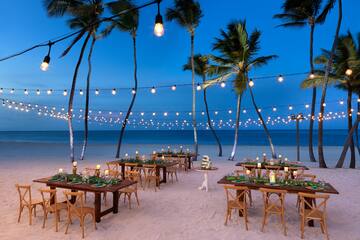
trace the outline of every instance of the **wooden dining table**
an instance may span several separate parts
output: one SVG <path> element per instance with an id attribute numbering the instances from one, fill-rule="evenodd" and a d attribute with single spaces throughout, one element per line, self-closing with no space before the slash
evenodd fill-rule
<path id="1" fill-rule="evenodd" d="M 156 176 L 158 176 L 160 180 L 157 184 L 157 186 L 162 183 L 166 183 L 167 181 L 167 168 L 174 166 L 178 164 L 177 162 L 167 161 L 162 162 L 164 163 L 158 163 L 152 164 L 156 166 L 156 173 L 155 171 Z M 122 179 L 125 179 L 125 173 L 126 163 L 132 163 L 120 160 L 116 160 L 116 161 L 109 162 L 110 164 L 117 163 L 121 167 L 121 171 Z M 144 165 L 140 162 L 136 163 L 134 163 L 134 165 L 136 164 L 136 167 L 141 167 Z M 162 179 L 161 176 L 161 169 L 162 171 Z M 153 165 L 151 164 L 145 164 L 148 165 Z"/>
<path id="2" fill-rule="evenodd" d="M 102 217 L 110 213 L 117 214 L 118 212 L 119 190 L 130 186 L 137 183 L 129 180 L 121 180 L 118 184 L 103 186 L 105 187 L 97 187 L 90 184 L 85 183 L 77 184 L 72 184 L 71 182 L 59 181 L 51 181 L 51 177 L 42 178 L 33 180 L 33 182 L 46 184 L 51 189 L 61 188 L 65 189 L 69 189 L 74 192 L 78 191 L 93 192 L 95 196 L 94 204 L 95 210 L 95 218 L 96 222 L 100 222 Z M 101 194 L 106 192 L 111 192 L 113 195 L 113 206 L 101 212 Z M 51 199 L 52 203 L 54 203 L 54 199 Z M 77 199 L 72 199 L 70 200 L 74 201 Z"/>
<path id="3" fill-rule="evenodd" d="M 282 190 L 286 190 L 287 192 L 288 193 L 293 194 L 297 194 L 300 192 L 306 193 L 310 193 L 315 194 L 313 193 L 335 194 L 339 194 L 339 192 L 329 183 L 325 183 L 324 188 L 318 189 L 308 188 L 304 186 L 300 186 L 280 185 L 274 185 L 263 183 L 257 183 L 248 181 L 238 182 L 228 180 L 226 176 L 222 178 L 217 182 L 218 184 L 227 185 L 242 186 L 247 187 L 251 190 L 259 190 L 260 188 L 264 188 Z M 312 220 L 307 223 L 310 227 L 314 226 L 314 222 Z M 311 199 L 307 199 L 308 202 L 312 202 Z M 308 208 L 307 204 L 304 208 Z"/>
<path id="4" fill-rule="evenodd" d="M 163 152 L 165 153 L 159 153 L 153 154 L 153 157 L 158 158 L 164 157 L 167 158 L 167 157 L 174 158 L 185 158 L 185 159 L 187 163 L 187 169 L 191 169 L 192 167 L 192 160 L 195 155 L 195 153 L 169 153 Z"/>
<path id="5" fill-rule="evenodd" d="M 261 163 L 261 169 L 266 169 L 266 166 L 272 166 L 277 167 L 275 166 L 280 166 L 280 170 L 284 170 L 284 167 L 289 167 L 289 169 L 298 170 L 302 169 L 304 170 L 308 170 L 310 169 L 306 166 L 302 164 L 293 164 L 289 162 L 288 164 L 282 164 L 280 165 L 275 163 L 272 165 L 269 163 L 271 162 Z M 255 162 L 239 162 L 234 165 L 236 166 L 240 166 L 246 168 L 258 168 L 257 166 L 257 162 L 253 161 Z"/>

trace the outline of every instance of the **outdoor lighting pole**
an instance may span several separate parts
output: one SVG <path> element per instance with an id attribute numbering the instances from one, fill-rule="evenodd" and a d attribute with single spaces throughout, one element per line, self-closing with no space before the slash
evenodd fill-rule
<path id="1" fill-rule="evenodd" d="M 298 115 L 292 114 L 291 116 L 291 120 L 296 121 L 296 134 L 297 150 L 297 160 L 299 163 L 300 159 L 300 139 L 299 126 L 299 122 L 303 120 L 304 118 L 303 114 L 301 113 L 297 114 Z"/>

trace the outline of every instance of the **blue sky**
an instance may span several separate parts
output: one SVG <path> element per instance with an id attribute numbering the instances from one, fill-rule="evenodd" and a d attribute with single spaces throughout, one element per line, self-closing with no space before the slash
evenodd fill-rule
<path id="1" fill-rule="evenodd" d="M 224 0 L 220 1 L 210 0 L 200 0 L 204 15 L 196 32 L 195 43 L 195 52 L 204 54 L 211 53 L 211 47 L 221 28 L 225 28 L 230 21 L 236 19 L 246 19 L 249 32 L 256 28 L 262 31 L 260 55 L 276 54 L 280 57 L 263 68 L 253 70 L 250 76 L 259 76 L 303 72 L 307 72 L 309 68 L 308 58 L 309 32 L 308 28 L 294 29 L 277 28 L 279 21 L 271 17 L 280 12 L 283 1 L 258 0 L 254 1 Z M 138 33 L 138 54 L 139 82 L 140 86 L 156 86 L 191 82 L 191 72 L 182 72 L 182 66 L 186 61 L 190 51 L 190 41 L 188 33 L 174 23 L 165 22 L 165 35 L 162 39 L 155 37 L 152 32 L 156 9 L 155 5 L 140 11 L 140 25 Z M 8 1 L 3 2 L 0 20 L 3 24 L 0 30 L 1 40 L 0 57 L 6 56 L 32 45 L 69 32 L 64 18 L 48 18 L 40 1 L 19 0 L 15 3 Z M 69 89 L 80 45 L 76 45 L 72 52 L 64 58 L 58 58 L 69 42 L 54 45 L 52 53 L 51 68 L 46 72 L 40 71 L 39 65 L 47 51 L 46 47 L 38 49 L 20 57 L 0 63 L 0 87 L 26 89 Z M 93 69 L 92 88 L 133 87 L 132 43 L 129 34 L 116 32 L 96 44 L 93 56 Z M 311 91 L 298 88 L 303 76 L 287 77 L 281 85 L 275 79 L 260 79 L 255 81 L 254 93 L 259 106 L 286 106 L 274 113 L 269 110 L 263 112 L 265 117 L 269 115 L 284 116 L 288 115 L 287 105 L 302 104 L 294 108 L 294 112 L 308 113 L 304 105 L 310 103 Z M 170 112 L 175 111 L 191 111 L 191 87 L 182 87 L 173 92 L 168 89 L 159 89 L 155 95 L 140 89 L 134 111 L 145 111 L 144 119 L 150 119 L 148 111 Z M 62 130 L 67 128 L 67 122 L 41 117 L 34 113 L 22 113 L 0 107 L 0 130 Z M 225 89 L 214 87 L 208 91 L 210 110 L 225 110 L 214 118 L 223 120 L 234 119 L 234 114 L 228 114 L 227 109 L 235 110 L 236 99 L 229 83 Z M 113 97 L 109 91 L 98 96 L 91 95 L 91 109 L 115 111 L 125 111 L 130 101 L 131 95 L 129 91 L 123 90 Z M 1 95 L 5 98 L 36 104 L 50 105 L 59 108 L 67 106 L 67 98 L 58 93 L 48 96 L 44 94 L 37 96 L 32 92 L 26 97 L 21 90 L 12 95 L 7 91 Z M 331 48 L 337 17 L 337 6 L 330 14 L 325 24 L 317 27 L 315 34 L 315 55 L 319 54 L 321 48 Z M 360 31 L 359 18 L 354 10 L 360 8 L 360 1 L 348 0 L 343 3 L 343 21 L 341 32 L 345 33 L 349 28 L 355 35 Z M 243 108 L 247 109 L 247 113 L 241 116 L 244 119 L 255 117 L 248 94 L 244 95 Z M 84 60 L 79 76 L 77 88 L 85 88 L 87 65 Z M 331 88 L 327 98 L 330 102 L 346 98 L 345 93 Z M 332 128 L 346 128 L 346 120 L 326 122 L 325 127 Z M 339 112 L 346 109 L 337 103 L 328 104 L 327 111 Z M 119 126 L 91 124 L 91 129 L 117 129 Z M 77 95 L 75 101 L 75 108 L 84 108 L 84 97 Z M 197 108 L 201 111 L 205 109 L 202 101 L 202 93 L 198 92 L 198 101 Z M 161 6 L 163 15 L 166 8 L 172 5 L 172 0 L 164 0 Z M 277 125 L 270 128 L 275 129 L 286 128 L 290 126 Z M 82 123 L 76 122 L 76 129 L 82 129 Z M 190 117 L 185 114 L 177 119 L 187 119 Z M 145 0 L 137 0 L 138 4 L 145 3 Z M 308 123 L 304 123 L 302 127 L 307 128 Z M 166 119 L 176 119 L 174 115 Z M 204 121 L 200 114 L 200 122 Z M 165 117 L 156 116 L 161 120 Z"/>

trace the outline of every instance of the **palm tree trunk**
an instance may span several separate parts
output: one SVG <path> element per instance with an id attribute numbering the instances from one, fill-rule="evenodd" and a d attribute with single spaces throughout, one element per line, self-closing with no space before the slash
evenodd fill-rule
<path id="1" fill-rule="evenodd" d="M 352 91 L 349 85 L 348 92 L 347 104 L 348 122 L 348 131 L 349 133 L 352 127 L 352 114 L 351 110 L 352 106 Z M 351 158 L 350 161 L 350 169 L 352 165 L 355 165 L 355 148 L 354 144 L 353 135 L 351 136 L 350 145 Z"/>
<path id="2" fill-rule="evenodd" d="M 90 81 L 91 77 L 92 69 L 91 59 L 93 50 L 96 40 L 95 36 L 93 36 L 93 37 L 90 49 L 88 56 L 88 72 L 86 86 L 86 101 L 85 106 L 84 125 L 84 138 L 82 150 L 80 158 L 80 160 L 83 160 L 84 158 L 87 145 L 88 141 L 88 123 L 89 109 L 89 105 L 90 85 Z"/>
<path id="3" fill-rule="evenodd" d="M 252 102 L 256 112 L 260 120 L 264 130 L 267 136 L 269 143 L 271 149 L 272 157 L 276 159 L 277 157 L 275 150 L 270 133 L 269 132 L 265 122 L 259 110 L 255 101 L 254 95 L 253 94 L 252 89 L 250 86 L 249 89 L 251 97 Z M 248 83 L 248 80 L 247 81 Z"/>
<path id="4" fill-rule="evenodd" d="M 197 132 L 196 113 L 196 98 L 195 79 L 195 75 L 194 56 L 194 34 L 192 31 L 191 36 L 191 58 L 192 78 L 192 117 L 194 136 L 194 144 L 195 156 L 194 161 L 198 160 L 197 159 L 198 151 L 198 141 Z"/>
<path id="5" fill-rule="evenodd" d="M 217 135 L 215 130 L 212 124 L 210 115 L 207 100 L 207 91 L 206 87 L 203 91 L 203 95 L 205 107 L 206 110 L 207 120 L 209 127 L 217 143 L 219 149 L 218 156 L 221 157 L 222 157 L 222 146 L 220 140 Z M 203 83 L 205 83 L 206 79 L 205 74 L 203 77 Z"/>
<path id="6" fill-rule="evenodd" d="M 356 129 L 355 135 L 356 133 L 356 145 L 359 156 L 360 154 L 360 148 L 359 141 L 358 126 Z M 360 117 L 360 102 L 358 101 L 357 102 L 357 119 L 359 119 Z M 358 100 L 360 98 L 360 96 L 358 96 Z"/>
<path id="7" fill-rule="evenodd" d="M 232 151 L 230 156 L 228 160 L 233 161 L 234 159 L 235 153 L 236 155 L 236 151 L 238 140 L 238 134 L 240 118 L 241 104 L 241 102 L 242 94 L 238 94 L 237 101 L 236 115 L 235 130 L 234 142 Z"/>
<path id="8" fill-rule="evenodd" d="M 136 39 L 136 35 L 134 34 L 132 38 L 133 40 L 134 68 L 134 81 L 135 85 L 134 88 L 135 92 L 132 97 L 131 103 L 130 104 L 126 115 L 124 120 L 122 124 L 121 132 L 120 133 L 117 147 L 116 154 L 115 158 L 118 159 L 120 156 L 120 152 L 123 138 L 124 134 L 127 124 L 128 120 L 134 104 L 135 102 L 136 97 L 138 88 L 137 69 L 137 56 Z"/>
<path id="9" fill-rule="evenodd" d="M 351 142 L 352 137 L 354 133 L 358 128 L 359 122 L 360 122 L 360 118 L 358 116 L 350 131 L 349 132 L 344 144 L 342 152 L 338 161 L 336 165 L 336 168 L 342 168 L 345 160 L 346 154 Z"/>
<path id="10" fill-rule="evenodd" d="M 327 167 L 324 156 L 323 147 L 323 126 L 324 106 L 325 100 L 327 87 L 329 79 L 329 74 L 331 70 L 333 62 L 334 54 L 337 44 L 342 18 L 342 0 L 338 0 L 338 9 L 339 13 L 335 36 L 331 51 L 330 58 L 329 58 L 325 73 L 324 82 L 322 89 L 322 93 L 321 97 L 320 106 L 319 120 L 318 129 L 318 147 L 319 163 L 319 167 L 322 168 L 327 168 Z"/>
<path id="11" fill-rule="evenodd" d="M 316 93 L 316 87 L 314 86 L 312 90 L 312 96 L 311 109 L 311 113 L 309 129 L 309 157 L 311 162 L 316 162 L 313 147 L 313 132 L 315 116 Z M 315 23 L 312 23 L 311 25 L 310 38 L 310 61 L 311 73 L 315 72 L 314 71 L 313 56 L 313 39 L 314 35 Z"/>
<path id="12" fill-rule="evenodd" d="M 86 47 L 88 42 L 91 35 L 91 32 L 89 32 L 82 46 L 78 60 L 74 71 L 71 89 L 69 98 L 68 107 L 68 121 L 69 133 L 70 153 L 70 159 L 73 163 L 75 161 L 74 152 L 74 139 L 72 122 L 73 108 L 73 102 L 75 91 L 76 83 L 78 72 L 84 53 Z"/>

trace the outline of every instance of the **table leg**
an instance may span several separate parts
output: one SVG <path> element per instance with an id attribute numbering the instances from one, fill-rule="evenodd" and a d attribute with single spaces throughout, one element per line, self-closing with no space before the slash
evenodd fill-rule
<path id="1" fill-rule="evenodd" d="M 95 203 L 94 201 L 95 209 L 95 219 L 98 224 L 101 220 L 101 193 L 99 192 L 95 192 Z"/>
<path id="2" fill-rule="evenodd" d="M 160 179 L 160 169 L 157 165 L 156 167 L 156 171 L 155 174 L 159 179 L 159 180 L 156 184 L 156 186 L 159 186 L 160 184 L 160 182 L 164 181 Z"/>
<path id="3" fill-rule="evenodd" d="M 113 192 L 113 212 L 114 214 L 118 213 L 119 196 L 119 193 L 120 192 L 117 191 Z"/>
<path id="4" fill-rule="evenodd" d="M 167 170 L 165 166 L 163 169 L 163 182 L 166 183 L 167 181 Z"/>
<path id="5" fill-rule="evenodd" d="M 71 196 L 70 202 L 73 203 L 77 202 L 76 201 L 76 196 Z M 72 188 L 71 192 L 77 192 L 77 190 L 73 190 Z"/>
<path id="6" fill-rule="evenodd" d="M 55 202 L 55 196 L 53 195 L 50 200 L 50 204 L 54 204 Z M 56 187 L 51 186 L 50 189 L 52 190 L 56 190 Z"/>
<path id="7" fill-rule="evenodd" d="M 193 158 L 189 157 L 188 158 L 188 169 L 191 169 L 191 165 L 192 161 L 191 159 Z"/>
<path id="8" fill-rule="evenodd" d="M 204 188 L 207 193 L 208 191 L 208 173 L 206 172 L 204 172 L 204 179 L 201 186 L 200 185 L 199 190 L 204 190 Z"/>
<path id="9" fill-rule="evenodd" d="M 310 227 L 314 227 L 314 222 L 315 221 L 311 220 L 309 221 L 308 222 L 308 226 Z M 309 203 L 313 203 L 313 199 L 309 198 L 305 198 L 305 202 L 306 201 Z M 305 209 L 311 209 L 306 203 L 305 205 Z"/>
<path id="10" fill-rule="evenodd" d="M 122 173 L 122 178 L 124 181 L 125 177 L 125 165 L 121 165 Z"/>

